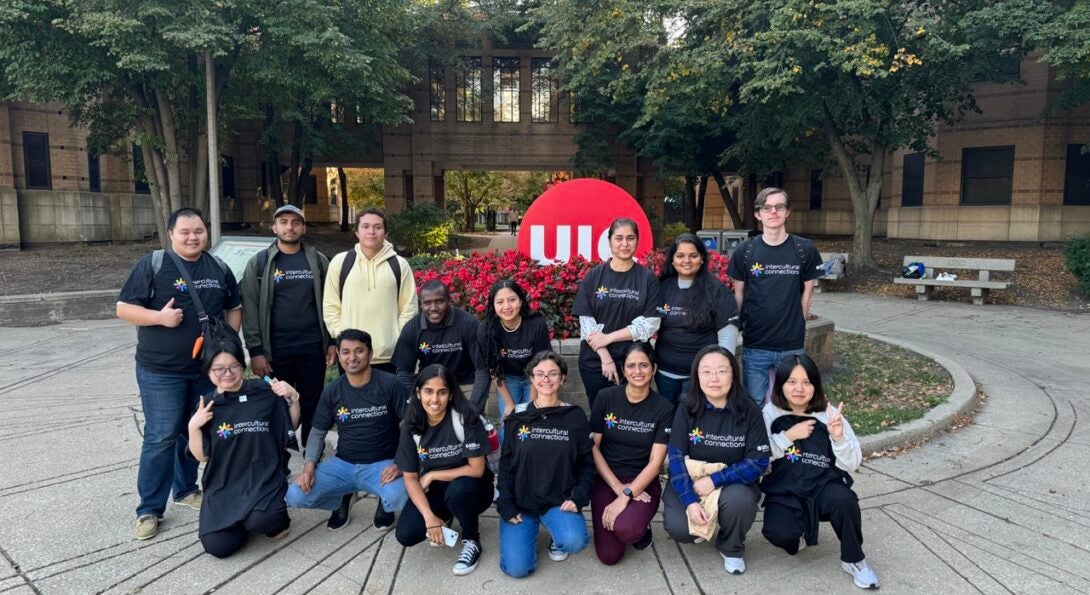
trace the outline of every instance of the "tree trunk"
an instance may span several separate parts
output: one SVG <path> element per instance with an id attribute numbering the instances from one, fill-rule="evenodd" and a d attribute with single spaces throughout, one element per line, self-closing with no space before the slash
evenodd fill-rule
<path id="1" fill-rule="evenodd" d="M 737 230 L 744 229 L 742 219 L 740 215 L 737 203 L 731 191 L 729 186 L 721 172 L 717 170 L 712 172 L 714 177 L 727 213 L 729 214 L 732 222 L 733 228 Z"/>
<path id="2" fill-rule="evenodd" d="M 695 205 L 691 230 L 694 233 L 702 228 L 703 219 L 706 200 L 706 193 L 710 182 L 708 176 L 700 176 Z"/>
<path id="3" fill-rule="evenodd" d="M 685 175 L 685 193 L 681 205 L 681 218 L 685 225 L 692 231 L 696 231 L 695 224 L 694 209 L 696 192 L 695 191 L 696 179 L 691 175 Z"/>
<path id="4" fill-rule="evenodd" d="M 158 182 L 154 169 L 148 165 L 151 161 L 153 151 L 146 145 L 140 145 L 141 154 L 145 165 L 145 176 L 147 177 L 152 199 L 156 228 L 161 247 L 165 249 L 171 247 L 166 222 L 167 217 L 171 211 L 168 198 Z"/>
<path id="5" fill-rule="evenodd" d="M 299 171 L 302 160 L 302 135 L 303 133 L 302 124 L 297 121 L 293 126 L 292 141 L 289 168 L 288 193 L 288 202 L 298 207 L 302 208 L 302 198 L 299 192 Z"/>
<path id="6" fill-rule="evenodd" d="M 743 229 L 752 230 L 757 230 L 757 223 L 755 215 L 755 200 L 757 192 L 756 186 L 757 182 L 757 178 L 755 174 L 750 174 L 747 179 L 744 189 L 744 207 L 742 215 L 743 219 Z"/>
<path id="7" fill-rule="evenodd" d="M 341 231 L 349 231 L 349 215 L 350 211 L 349 204 L 349 196 L 346 173 L 344 167 L 337 167 L 338 183 L 341 192 L 340 213 L 340 227 Z"/>
<path id="8" fill-rule="evenodd" d="M 823 103 L 823 125 L 833 153 L 843 176 L 848 183 L 853 209 L 853 232 L 852 250 L 849 268 L 853 270 L 872 269 L 878 268 L 872 253 L 873 218 L 882 184 L 883 168 L 888 151 L 886 147 L 870 143 L 871 150 L 869 168 L 865 180 L 860 181 L 861 175 L 857 170 L 855 162 L 838 131 L 827 106 Z"/>

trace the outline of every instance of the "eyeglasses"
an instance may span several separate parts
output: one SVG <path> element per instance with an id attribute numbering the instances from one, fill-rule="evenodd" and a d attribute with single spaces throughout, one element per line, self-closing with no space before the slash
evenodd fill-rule
<path id="1" fill-rule="evenodd" d="M 731 375 L 731 370 L 728 368 L 723 368 L 715 370 L 707 369 L 703 369 L 698 371 L 698 375 L 702 378 L 727 377 Z"/>
<path id="2" fill-rule="evenodd" d="M 244 366 L 238 362 L 225 367 L 216 367 L 209 369 L 217 378 L 222 378 L 228 375 L 237 375 L 243 370 Z"/>
<path id="3" fill-rule="evenodd" d="M 772 205 L 766 204 L 761 206 L 759 210 L 763 213 L 778 212 L 785 212 L 788 208 L 786 204 L 776 204 Z"/>
<path id="4" fill-rule="evenodd" d="M 624 369 L 629 371 L 644 370 L 648 370 L 652 368 L 652 364 L 648 362 L 634 362 L 630 363 L 626 363 L 624 366 Z"/>
<path id="5" fill-rule="evenodd" d="M 557 380 L 562 376 L 561 372 L 557 371 L 552 371 L 547 373 L 538 371 L 533 373 L 533 377 L 538 380 L 543 380 L 547 379 L 552 380 Z"/>

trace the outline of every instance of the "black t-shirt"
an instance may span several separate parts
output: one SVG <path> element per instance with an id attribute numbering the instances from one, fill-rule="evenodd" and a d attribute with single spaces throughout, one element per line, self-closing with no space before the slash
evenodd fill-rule
<path id="1" fill-rule="evenodd" d="M 744 295 L 742 310 L 744 344 L 746 348 L 779 351 L 802 349 L 805 343 L 805 322 L 802 311 L 801 298 L 804 282 L 820 277 L 821 257 L 813 243 L 803 238 L 789 237 L 779 246 L 768 246 L 760 235 L 738 245 L 732 254 L 728 268 L 729 277 L 744 282 Z M 747 242 L 754 243 L 748 263 L 745 255 Z M 796 246 L 796 238 L 802 249 L 801 257 Z"/>
<path id="2" fill-rule="evenodd" d="M 524 316 L 518 329 L 511 332 L 501 328 L 499 357 L 504 374 L 521 378 L 525 377 L 525 367 L 536 352 L 552 349 L 547 324 L 543 316 L 537 313 L 532 313 L 528 316 Z M 489 344 L 489 325 L 481 324 L 478 330 L 478 344 L 481 351 L 478 361 L 482 368 L 487 366 L 488 359 L 484 351 Z"/>
<path id="3" fill-rule="evenodd" d="M 346 375 L 327 385 L 323 391 L 313 420 L 313 428 L 318 431 L 328 431 L 336 424 L 338 432 L 337 457 L 351 464 L 368 464 L 392 458 L 397 450 L 400 420 L 403 414 L 408 394 L 405 388 L 393 374 L 372 368 L 371 380 L 365 385 L 358 388 L 351 386 Z"/>
<path id="4" fill-rule="evenodd" d="M 424 474 L 431 471 L 456 468 L 466 465 L 468 458 L 487 456 L 491 450 L 484 424 L 479 421 L 471 425 L 463 422 L 464 442 L 459 440 L 453 426 L 453 416 L 449 410 L 447 416 L 436 426 L 427 426 L 421 436 L 418 446 L 411 431 L 406 425 L 402 424 L 398 450 L 395 460 L 396 465 L 403 472 Z"/>
<path id="5" fill-rule="evenodd" d="M 602 435 L 599 449 L 614 474 L 620 477 L 632 477 L 638 475 L 647 466 L 653 444 L 667 444 L 671 430 L 674 406 L 653 390 L 640 403 L 634 404 L 627 399 L 625 386 L 611 386 L 599 392 L 592 409 L 590 417 L 591 431 Z"/>
<path id="6" fill-rule="evenodd" d="M 785 431 L 797 423 L 811 420 L 815 422 L 811 435 L 807 438 L 794 440 L 793 445 L 786 450 L 783 457 L 772 462 L 771 473 L 762 480 L 761 490 L 769 494 L 787 494 L 804 498 L 816 492 L 822 487 L 833 481 L 843 481 L 850 487 L 851 483 L 850 476 L 836 466 L 836 460 L 827 426 L 814 417 L 786 414 L 774 420 L 770 429 L 773 434 Z"/>
<path id="7" fill-rule="evenodd" d="M 710 275 L 708 280 L 712 285 L 713 300 L 711 321 L 701 328 L 689 328 L 689 309 L 686 305 L 692 297 L 690 288 L 683 289 L 678 286 L 676 278 L 670 278 L 660 285 L 661 301 L 657 310 L 662 319 L 657 337 L 656 352 L 659 368 L 670 373 L 686 376 L 690 375 L 692 363 L 696 354 L 704 347 L 718 343 L 718 330 L 730 324 L 737 324 L 738 310 L 734 294 L 721 282 Z"/>
<path id="8" fill-rule="evenodd" d="M 573 310 L 574 316 L 591 316 L 603 326 L 602 332 L 607 334 L 628 326 L 636 317 L 657 317 L 656 307 L 661 303 L 658 280 L 647 268 L 637 264 L 621 274 L 612 270 L 607 261 L 587 272 L 579 287 Z M 586 369 L 599 370 L 602 364 L 596 353 L 583 340 L 580 352 L 580 364 Z M 619 362 L 630 341 L 612 343 L 607 348 L 615 362 Z"/>
<path id="9" fill-rule="evenodd" d="M 320 325 L 325 323 L 318 318 L 318 309 L 315 299 L 314 273 L 311 269 L 305 252 L 301 250 L 294 254 L 278 253 L 272 264 L 269 280 L 273 283 L 273 297 L 270 328 L 271 354 L 274 359 L 318 352 L 322 350 L 323 338 Z"/>
<path id="10" fill-rule="evenodd" d="M 679 405 L 675 413 L 669 444 L 696 460 L 731 465 L 743 459 L 769 458 L 771 451 L 761 412 L 751 400 L 742 396 L 742 405 L 745 410 L 745 419 L 739 419 L 729 408 L 713 409 L 705 401 L 703 413 L 695 419 L 691 418 L 684 405 Z"/>
<path id="11" fill-rule="evenodd" d="M 137 327 L 138 342 L 135 357 L 138 364 L 150 371 L 164 373 L 200 373 L 200 361 L 192 356 L 194 341 L 202 334 L 197 312 L 189 293 L 196 290 L 208 315 L 224 321 L 224 311 L 241 307 L 241 298 L 235 278 L 230 269 L 224 269 L 211 255 L 202 252 L 198 262 L 183 261 L 193 286 L 186 283 L 169 254 L 164 254 L 160 270 L 153 278 L 152 254 L 145 256 L 133 267 L 121 290 L 118 302 L 137 305 L 152 310 L 161 310 L 173 297 L 174 307 L 184 310 L 181 325 L 173 328 L 158 325 Z"/>
<path id="12" fill-rule="evenodd" d="M 284 399 L 274 394 L 269 386 L 262 380 L 246 380 L 239 391 L 213 395 L 212 419 L 202 428 L 204 451 L 208 458 L 202 478 L 204 498 L 200 511 L 199 534 L 204 535 L 227 528 L 243 520 L 253 511 L 271 512 L 283 508 L 288 485 L 288 462 L 290 458 L 287 448 L 297 448 L 287 403 Z"/>
<path id="13" fill-rule="evenodd" d="M 423 313 L 413 318 L 402 330 L 396 345 L 392 361 L 400 373 L 416 374 L 418 362 L 420 369 L 435 363 L 441 364 L 453 372 L 459 384 L 472 384 L 476 365 L 479 320 L 463 310 L 452 307 L 446 319 L 436 326 L 429 323 Z"/>

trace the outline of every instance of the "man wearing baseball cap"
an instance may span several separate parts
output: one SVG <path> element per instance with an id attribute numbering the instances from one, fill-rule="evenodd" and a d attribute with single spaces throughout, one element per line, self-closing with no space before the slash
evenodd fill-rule
<path id="1" fill-rule="evenodd" d="M 304 212 L 297 207 L 289 204 L 280 207 L 274 212 L 272 230 L 277 239 L 265 250 L 254 255 L 248 262 L 241 281 L 243 312 L 243 335 L 251 360 L 251 369 L 257 377 L 270 376 L 289 383 L 300 393 L 302 444 L 305 444 L 324 383 L 326 367 L 335 361 L 335 348 L 331 345 L 322 315 L 323 293 L 329 260 L 312 246 L 303 244 L 306 227 Z"/>

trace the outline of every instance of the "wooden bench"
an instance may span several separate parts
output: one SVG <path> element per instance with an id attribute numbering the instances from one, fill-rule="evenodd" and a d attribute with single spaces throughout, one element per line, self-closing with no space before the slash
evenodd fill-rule
<path id="1" fill-rule="evenodd" d="M 822 293 L 822 288 L 821 284 L 823 281 L 828 282 L 839 281 L 844 278 L 844 274 L 839 275 L 827 275 L 814 280 L 814 293 Z M 820 255 L 823 263 L 827 263 L 831 257 L 842 257 L 846 266 L 850 259 L 850 253 L 833 252 L 828 253 L 821 253 Z"/>
<path id="2" fill-rule="evenodd" d="M 925 277 L 920 279 L 898 277 L 893 280 L 895 284 L 915 285 L 918 301 L 928 301 L 932 287 L 954 287 L 970 289 L 974 304 L 983 306 L 990 290 L 1003 290 L 1008 288 L 1009 283 L 1005 281 L 995 281 L 990 278 L 991 271 L 1004 272 L 1013 272 L 1015 268 L 1015 261 L 1011 259 L 958 258 L 933 256 L 904 256 L 903 267 L 915 261 L 923 263 L 926 270 Z M 938 280 L 934 278 L 938 272 L 948 272 L 952 270 L 963 271 L 976 271 L 979 276 L 975 279 L 967 279 L 960 277 L 953 281 Z"/>

